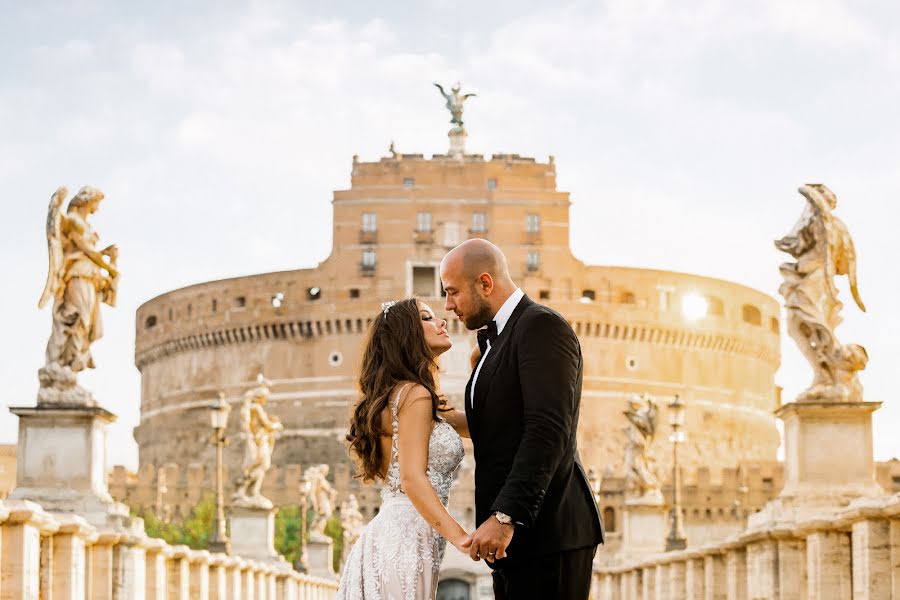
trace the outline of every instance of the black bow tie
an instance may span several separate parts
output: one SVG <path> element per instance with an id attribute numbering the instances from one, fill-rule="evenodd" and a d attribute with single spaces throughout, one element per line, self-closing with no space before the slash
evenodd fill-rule
<path id="1" fill-rule="evenodd" d="M 486 352 L 488 341 L 492 343 L 496 340 L 498 334 L 496 321 L 492 320 L 486 327 L 478 330 L 477 333 L 477 340 L 481 355 L 483 356 Z"/>

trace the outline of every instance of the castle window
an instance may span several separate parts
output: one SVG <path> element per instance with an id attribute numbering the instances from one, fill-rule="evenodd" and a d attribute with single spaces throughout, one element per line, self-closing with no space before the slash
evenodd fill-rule
<path id="1" fill-rule="evenodd" d="M 582 293 L 580 300 L 581 303 L 591 303 L 595 301 L 596 297 L 595 290 L 589 289 L 584 289 Z"/>
<path id="2" fill-rule="evenodd" d="M 497 185 L 497 179 L 493 178 L 491 178 L 487 180 L 487 189 L 492 190 L 496 189 Z"/>
<path id="3" fill-rule="evenodd" d="M 187 315 L 189 318 L 192 314 L 192 305 L 189 303 L 187 306 Z"/>
<path id="4" fill-rule="evenodd" d="M 761 313 L 759 309 L 752 305 L 747 304 L 742 306 L 742 317 L 744 322 L 757 326 L 761 325 Z"/>
<path id="5" fill-rule="evenodd" d="M 157 324 L 157 318 L 155 315 L 151 315 L 146 318 L 145 323 L 145 327 L 146 329 L 150 329 L 156 326 Z"/>
<path id="6" fill-rule="evenodd" d="M 349 296 L 351 299 L 355 299 L 360 297 L 360 290 L 357 288 L 351 288 L 349 291 Z"/>
<path id="7" fill-rule="evenodd" d="M 616 525 L 615 510 L 612 506 L 608 506 L 603 509 L 603 523 L 604 527 L 607 532 L 616 532 Z"/>
<path id="8" fill-rule="evenodd" d="M 281 291 L 272 296 L 270 300 L 271 304 L 274 308 L 279 308 L 283 305 L 284 299 L 284 295 Z"/>
<path id="9" fill-rule="evenodd" d="M 548 290 L 539 290 L 539 299 L 542 300 L 549 300 L 550 298 L 550 291 Z"/>
<path id="10" fill-rule="evenodd" d="M 415 181 L 414 178 L 408 177 L 403 179 L 403 187 L 407 188 L 411 188 L 415 185 Z"/>
<path id="11" fill-rule="evenodd" d="M 540 257 L 538 251 L 528 251 L 527 256 L 527 270 L 530 272 L 538 271 L 540 266 Z"/>
<path id="12" fill-rule="evenodd" d="M 476 233 L 483 233 L 487 231 L 486 224 L 486 213 L 482 212 L 475 212 L 472 216 L 472 223 L 471 232 Z"/>
<path id="13" fill-rule="evenodd" d="M 724 316 L 724 303 L 722 299 L 718 297 L 714 296 L 707 296 L 708 308 L 708 314 L 715 316 Z"/>
<path id="14" fill-rule="evenodd" d="M 375 271 L 376 263 L 376 255 L 374 250 L 363 250 L 362 257 L 361 268 L 364 273 L 371 273 Z"/>
<path id="15" fill-rule="evenodd" d="M 432 229 L 432 216 L 430 212 L 417 212 L 417 223 L 416 230 L 419 232 L 430 232 Z"/>
<path id="16" fill-rule="evenodd" d="M 531 213 L 526 215 L 526 222 L 525 227 L 526 233 L 538 233 L 540 230 L 540 216 L 536 214 Z"/>
<path id="17" fill-rule="evenodd" d="M 173 320 L 173 310 L 174 309 L 170 308 L 168 310 L 168 318 L 170 321 Z"/>
<path id="18" fill-rule="evenodd" d="M 623 291 L 620 297 L 621 303 L 626 304 L 636 304 L 636 298 L 634 293 L 630 291 Z"/>
<path id="19" fill-rule="evenodd" d="M 412 293 L 415 296 L 430 297 L 435 297 L 438 285 L 436 268 L 432 266 L 413 266 L 412 271 L 413 286 Z"/>
<path id="20" fill-rule="evenodd" d="M 361 228 L 363 232 L 370 233 L 377 231 L 377 222 L 376 213 L 362 213 L 362 219 Z"/>
<path id="21" fill-rule="evenodd" d="M 234 299 L 234 308 L 239 308 L 237 309 L 244 308 L 246 305 L 246 297 L 244 296 L 239 296 Z"/>
<path id="22" fill-rule="evenodd" d="M 770 329 L 771 332 L 776 334 L 780 333 L 780 325 L 779 321 L 777 317 L 771 317 L 769 321 Z"/>
<path id="23" fill-rule="evenodd" d="M 307 289 L 307 299 L 313 301 L 321 299 L 321 289 L 318 287 L 311 287 Z"/>
<path id="24" fill-rule="evenodd" d="M 215 299 L 213 299 L 211 305 L 212 311 L 213 313 L 217 312 L 217 300 Z"/>

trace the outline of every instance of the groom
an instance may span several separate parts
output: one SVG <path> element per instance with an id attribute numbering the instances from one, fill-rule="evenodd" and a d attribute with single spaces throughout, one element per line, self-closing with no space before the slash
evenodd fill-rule
<path id="1" fill-rule="evenodd" d="M 446 294 L 446 309 L 455 313 L 470 330 L 478 329 L 480 356 L 465 391 L 465 408 L 476 460 L 475 481 L 476 520 L 479 525 L 468 546 L 473 560 L 485 559 L 492 566 L 495 597 L 499 600 L 530 598 L 587 600 L 589 593 L 593 557 L 604 536 L 600 517 L 575 447 L 582 382 L 582 357 L 578 339 L 565 319 L 554 311 L 529 299 L 512 281 L 503 252 L 485 239 L 470 239 L 450 251 L 441 262 L 441 278 Z"/>

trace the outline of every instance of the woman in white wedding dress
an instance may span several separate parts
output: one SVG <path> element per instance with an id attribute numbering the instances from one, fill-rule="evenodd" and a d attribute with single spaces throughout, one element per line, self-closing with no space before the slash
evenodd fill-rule
<path id="1" fill-rule="evenodd" d="M 378 513 L 364 529 L 345 563 L 337 596 L 338 600 L 426 600 L 435 598 L 440 567 L 447 541 L 466 554 L 469 535 L 446 509 L 453 474 L 464 456 L 460 434 L 468 436 L 464 414 L 446 406 L 435 381 L 437 357 L 451 347 L 445 321 L 436 317 L 430 307 L 415 298 L 385 304 L 371 326 L 363 357 L 360 378 L 361 399 L 354 409 L 347 440 L 357 465 L 357 476 L 367 482 L 382 481 L 382 504 Z"/>

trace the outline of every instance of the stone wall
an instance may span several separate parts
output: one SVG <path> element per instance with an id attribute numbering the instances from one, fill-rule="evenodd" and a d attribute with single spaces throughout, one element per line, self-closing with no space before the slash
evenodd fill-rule
<path id="1" fill-rule="evenodd" d="M 783 524 L 775 529 L 743 532 L 719 543 L 655 556 L 613 567 L 601 566 L 596 569 L 591 596 L 593 600 L 811 600 L 900 600 L 900 493 L 885 498 L 864 500 L 833 514 Z"/>
<path id="2" fill-rule="evenodd" d="M 0 556 L 0 596 L 5 600 L 19 599 L 58 598 L 77 600 L 149 599 L 208 600 L 252 598 L 256 600 L 324 600 L 336 597 L 337 583 L 332 579 L 325 579 L 299 573 L 283 566 L 200 550 L 192 550 L 185 546 L 172 546 L 143 534 L 140 520 L 135 520 L 128 532 L 98 529 L 77 515 L 60 515 L 46 512 L 36 503 L 20 500 L 0 502 L 0 535 L 3 541 Z"/>

